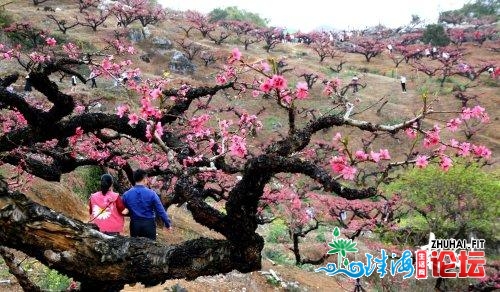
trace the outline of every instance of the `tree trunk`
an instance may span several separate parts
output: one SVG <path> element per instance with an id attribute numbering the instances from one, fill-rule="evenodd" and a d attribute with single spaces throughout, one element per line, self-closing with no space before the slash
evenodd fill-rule
<path id="1" fill-rule="evenodd" d="M 299 247 L 299 235 L 295 233 L 293 233 L 293 252 L 295 256 L 296 265 L 298 265 L 302 264 L 302 262 Z"/>
<path id="2" fill-rule="evenodd" d="M 110 291 L 119 290 L 124 284 L 140 282 L 148 286 L 159 284 L 169 279 L 179 278 L 194 279 L 200 276 L 229 272 L 235 269 L 245 273 L 260 269 L 261 265 L 261 251 L 263 247 L 263 240 L 240 242 L 202 238 L 184 242 L 178 245 L 170 245 L 149 240 L 145 238 L 111 237 L 92 229 L 90 225 L 67 217 L 48 208 L 33 202 L 21 193 L 9 193 L 6 188 L 0 188 L 0 244 L 23 252 L 48 266 L 81 282 L 85 290 L 101 291 L 105 290 Z"/>

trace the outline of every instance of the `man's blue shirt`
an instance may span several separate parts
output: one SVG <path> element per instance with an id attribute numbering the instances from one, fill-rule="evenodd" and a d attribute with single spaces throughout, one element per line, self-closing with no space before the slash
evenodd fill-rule
<path id="1" fill-rule="evenodd" d="M 171 222 L 162 204 L 158 195 L 152 190 L 148 188 L 143 185 L 136 185 L 124 193 L 122 199 L 125 205 L 129 210 L 131 219 L 155 219 L 155 212 L 160 216 L 166 227 L 171 227 Z"/>

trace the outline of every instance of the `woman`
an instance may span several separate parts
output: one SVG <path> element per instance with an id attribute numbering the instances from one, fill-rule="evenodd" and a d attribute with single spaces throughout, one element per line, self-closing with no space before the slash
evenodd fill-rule
<path id="1" fill-rule="evenodd" d="M 101 176 L 101 191 L 95 193 L 90 196 L 89 203 L 90 223 L 96 224 L 101 232 L 110 235 L 117 235 L 123 232 L 124 222 L 124 215 L 128 213 L 119 194 L 112 191 L 113 181 L 112 175 L 105 174 Z"/>

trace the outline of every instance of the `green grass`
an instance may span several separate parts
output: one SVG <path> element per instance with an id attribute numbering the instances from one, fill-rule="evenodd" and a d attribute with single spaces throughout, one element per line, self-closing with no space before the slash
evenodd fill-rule
<path id="1" fill-rule="evenodd" d="M 284 220 L 280 219 L 278 219 L 273 221 L 273 222 L 269 224 L 269 230 L 266 239 L 267 242 L 274 243 L 282 243 L 290 241 L 289 235 L 288 232 L 288 228 Z"/>
<path id="2" fill-rule="evenodd" d="M 10 277 L 10 274 L 8 268 L 5 264 L 5 262 L 1 257 L 0 260 L 0 279 L 5 279 Z"/>
<path id="3" fill-rule="evenodd" d="M 79 186 L 75 186 L 74 190 L 77 195 L 85 202 L 87 202 L 91 194 L 99 190 L 100 186 L 100 177 L 103 173 L 101 169 L 97 166 L 87 166 L 76 169 L 76 175 L 81 177 L 83 181 L 83 185 Z"/>
<path id="4" fill-rule="evenodd" d="M 55 270 L 50 269 L 46 267 L 45 273 L 41 275 L 37 282 L 37 283 L 43 291 L 66 291 L 71 281 L 71 279 L 64 275 L 60 274 Z"/>
<path id="5" fill-rule="evenodd" d="M 326 233 L 328 233 L 329 232 L 326 226 L 320 225 L 317 231 L 316 238 L 315 238 L 317 242 L 327 242 L 326 237 Z"/>
<path id="6" fill-rule="evenodd" d="M 264 256 L 275 262 L 276 264 L 285 265 L 294 265 L 295 261 L 287 256 L 286 254 L 281 251 L 274 249 L 267 248 L 269 249 L 264 249 Z"/>
<path id="7" fill-rule="evenodd" d="M 279 118 L 275 116 L 269 116 L 268 118 L 267 116 L 263 122 L 264 126 L 264 129 L 268 131 L 272 131 L 276 129 L 276 125 L 282 124 L 284 126 L 280 118 Z"/>

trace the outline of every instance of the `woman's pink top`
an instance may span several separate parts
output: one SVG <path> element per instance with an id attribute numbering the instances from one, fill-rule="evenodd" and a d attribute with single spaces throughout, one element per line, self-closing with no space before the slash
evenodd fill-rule
<path id="1" fill-rule="evenodd" d="M 124 218 L 121 213 L 125 208 L 122 200 L 118 193 L 115 193 L 109 190 L 104 196 L 100 191 L 91 195 L 89 202 L 90 223 L 96 224 L 101 232 L 117 232 L 122 233 L 124 225 Z"/>

